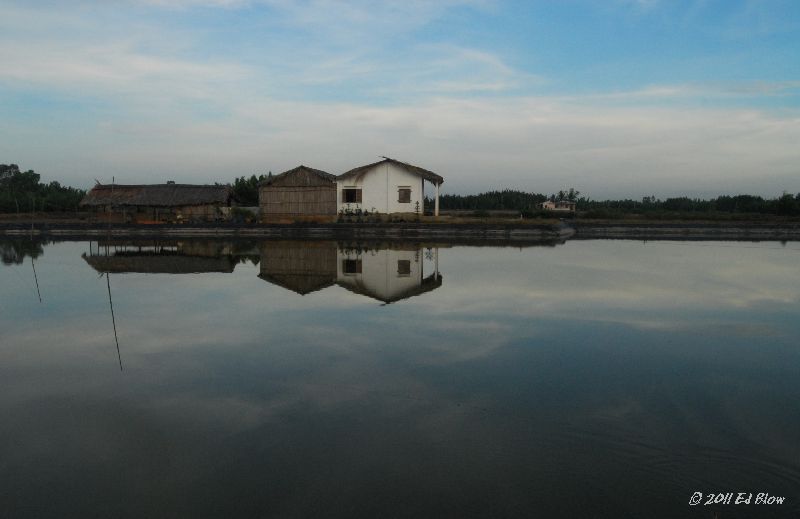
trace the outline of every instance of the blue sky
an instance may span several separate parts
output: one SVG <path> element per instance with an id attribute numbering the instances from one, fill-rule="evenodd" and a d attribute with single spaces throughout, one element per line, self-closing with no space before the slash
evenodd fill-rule
<path id="1" fill-rule="evenodd" d="M 337 174 L 386 154 L 432 169 L 445 177 L 444 192 L 468 193 L 501 187 L 550 193 L 573 185 L 593 198 L 689 195 L 696 196 L 749 192 L 772 196 L 800 187 L 800 1 L 614 0 L 508 2 L 487 0 L 396 1 L 172 0 L 94 2 L 0 1 L 0 161 L 34 169 L 44 177 L 87 188 L 96 180 L 126 183 L 165 181 L 216 182 L 254 173 L 279 172 L 303 163 Z"/>

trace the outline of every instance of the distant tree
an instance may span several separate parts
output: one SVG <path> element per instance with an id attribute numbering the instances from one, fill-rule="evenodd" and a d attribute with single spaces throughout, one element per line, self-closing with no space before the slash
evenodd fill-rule
<path id="1" fill-rule="evenodd" d="M 246 206 L 254 206 L 258 205 L 258 190 L 260 182 L 268 178 L 262 174 L 257 177 L 253 174 L 248 178 L 244 176 L 235 179 L 232 188 L 234 197 L 235 197 L 239 204 Z M 271 177 L 271 172 L 268 173 Z"/>
<path id="2" fill-rule="evenodd" d="M 492 191 L 475 195 L 452 195 L 448 194 L 440 196 L 440 210 L 470 210 L 475 211 L 498 210 L 511 210 L 526 211 L 535 210 L 536 205 L 546 199 L 545 195 L 514 190 L 505 190 L 501 191 Z M 426 197 L 425 205 L 430 208 L 432 201 Z"/>
<path id="3" fill-rule="evenodd" d="M 777 214 L 784 216 L 795 215 L 800 214 L 800 206 L 797 201 L 797 197 L 793 196 L 785 191 L 782 196 L 777 201 Z"/>
<path id="4" fill-rule="evenodd" d="M 16 164 L 0 164 L 0 212 L 14 212 L 27 211 L 35 209 L 39 211 L 62 211 L 75 210 L 86 191 L 70 187 L 62 186 L 59 182 L 55 181 L 45 184 L 40 183 L 40 175 L 31 170 L 22 172 Z"/>
<path id="5" fill-rule="evenodd" d="M 571 187 L 569 190 L 566 195 L 566 199 L 569 201 L 576 201 L 578 196 L 580 192 Z"/>
<path id="6" fill-rule="evenodd" d="M 43 254 L 42 242 L 27 240 L 11 239 L 0 242 L 0 261 L 6 265 L 22 264 L 26 257 L 37 258 Z"/>

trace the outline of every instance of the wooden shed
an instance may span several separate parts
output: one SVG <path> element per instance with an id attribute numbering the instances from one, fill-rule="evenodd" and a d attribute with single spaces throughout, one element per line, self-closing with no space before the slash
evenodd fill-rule
<path id="1" fill-rule="evenodd" d="M 259 277 L 264 280 L 302 295 L 320 290 L 335 284 L 337 276 L 337 243 L 332 241 L 266 241 L 261 244 L 260 272 Z"/>
<path id="2" fill-rule="evenodd" d="M 211 221 L 227 219 L 233 199 L 231 188 L 225 185 L 192 185 L 169 182 L 165 184 L 149 185 L 140 185 L 98 184 L 89 191 L 80 203 L 81 206 L 108 218 L 116 217 L 126 222 L 149 223 L 168 221 Z"/>
<path id="3" fill-rule="evenodd" d="M 295 168 L 264 180 L 259 187 L 259 202 L 262 218 L 269 219 L 285 217 L 291 218 L 304 217 L 336 216 L 337 212 L 337 200 L 336 175 L 302 165 Z"/>

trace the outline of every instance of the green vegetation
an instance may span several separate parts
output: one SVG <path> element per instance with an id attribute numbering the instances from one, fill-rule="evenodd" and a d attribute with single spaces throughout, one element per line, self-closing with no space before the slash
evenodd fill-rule
<path id="1" fill-rule="evenodd" d="M 537 204 L 547 200 L 545 195 L 514 190 L 505 190 L 501 191 L 493 191 L 475 195 L 440 195 L 440 210 L 468 210 L 477 211 L 500 210 L 534 211 Z M 427 198 L 425 206 L 428 208 L 433 206 L 433 201 Z"/>
<path id="2" fill-rule="evenodd" d="M 571 188 L 550 195 L 514 190 L 491 191 L 475 195 L 459 195 L 445 194 L 440 197 L 440 210 L 445 211 L 459 211 L 470 212 L 472 216 L 486 218 L 492 216 L 492 211 L 517 212 L 526 218 L 552 218 L 554 213 L 540 210 L 537 205 L 546 200 L 568 200 L 577 202 L 577 217 L 591 219 L 718 220 L 765 220 L 776 217 L 800 217 L 800 193 L 794 195 L 785 192 L 780 196 L 772 199 L 751 195 L 721 196 L 711 199 L 678 197 L 661 200 L 653 196 L 646 196 L 639 200 L 626 199 L 598 201 L 584 196 L 579 198 L 580 192 Z M 40 175 L 31 170 L 22 172 L 16 164 L 0 164 L 0 213 L 67 212 L 77 211 L 79 202 L 85 194 L 84 190 L 63 186 L 58 182 L 40 183 Z M 252 175 L 236 178 L 232 186 L 233 193 L 237 203 L 243 206 L 258 206 L 258 186 L 268 175 Z M 251 213 L 234 214 L 240 219 L 250 218 Z M 426 208 L 433 208 L 433 200 L 426 198 Z"/>
<path id="3" fill-rule="evenodd" d="M 721 196 L 708 200 L 684 197 L 669 198 L 661 200 L 653 196 L 645 196 L 641 201 L 628 199 L 599 201 L 579 196 L 581 192 L 572 189 L 549 195 L 511 190 L 493 191 L 476 195 L 444 195 L 440 197 L 440 209 L 444 211 L 452 210 L 473 211 L 474 216 L 489 215 L 488 211 L 518 211 L 526 218 L 553 214 L 539 211 L 536 205 L 546 200 L 569 200 L 577 202 L 578 216 L 583 218 L 598 219 L 645 218 L 656 219 L 718 219 L 767 218 L 771 216 L 800 216 L 800 193 L 796 195 L 785 193 L 776 198 L 768 199 L 751 195 Z M 432 207 L 432 200 L 426 200 L 426 207 Z"/>
<path id="4" fill-rule="evenodd" d="M 22 264 L 26 257 L 37 258 L 43 254 L 43 246 L 47 242 L 35 241 L 31 239 L 23 239 L 5 238 L 0 244 L 0 261 L 5 265 L 9 265 Z"/>
<path id="5" fill-rule="evenodd" d="M 31 170 L 22 172 L 16 164 L 0 164 L 0 213 L 11 213 L 43 211 L 76 211 L 79 203 L 85 194 L 84 190 L 63 186 L 59 182 L 55 181 L 45 184 L 40 182 L 40 175 Z"/>
<path id="6" fill-rule="evenodd" d="M 578 200 L 578 207 L 581 217 L 597 219 L 615 219 L 637 217 L 656 219 L 698 219 L 731 220 L 747 218 L 761 219 L 772 216 L 786 217 L 800 215 L 800 194 L 794 195 L 785 192 L 780 197 L 769 199 L 751 195 L 723 196 L 707 200 L 686 197 L 668 198 L 662 201 L 653 196 L 648 196 L 639 201 L 627 199 L 623 200 L 597 201 L 582 199 Z"/>
<path id="7" fill-rule="evenodd" d="M 264 175 L 259 175 L 257 178 L 255 175 L 251 175 L 248 179 L 244 176 L 236 178 L 232 186 L 233 194 L 234 197 L 239 204 L 245 206 L 258 206 L 258 189 L 259 183 L 268 177 Z"/>

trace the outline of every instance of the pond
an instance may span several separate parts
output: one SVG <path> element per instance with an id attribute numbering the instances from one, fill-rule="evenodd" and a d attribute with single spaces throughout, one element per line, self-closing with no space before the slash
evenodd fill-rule
<path id="1" fill-rule="evenodd" d="M 0 517 L 714 517 L 797 517 L 800 500 L 800 244 L 771 242 L 583 241 L 516 247 L 464 246 L 430 243 L 349 243 L 326 241 L 79 241 L 50 243 L 0 240 L 0 413 Z M 732 493 L 731 503 L 703 504 L 719 494 Z M 759 494 L 784 498 L 784 502 L 757 503 Z M 698 505 L 689 505 L 696 492 L 703 493 Z"/>

